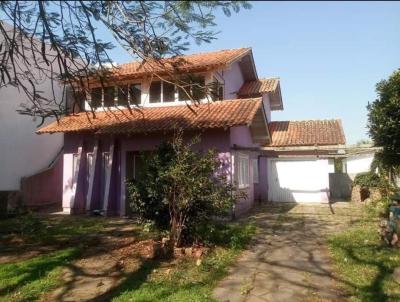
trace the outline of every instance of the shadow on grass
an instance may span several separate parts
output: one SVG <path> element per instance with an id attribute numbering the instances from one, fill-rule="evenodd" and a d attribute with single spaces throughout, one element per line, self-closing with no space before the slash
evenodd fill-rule
<path id="1" fill-rule="evenodd" d="M 124 292 L 129 290 L 130 291 L 138 289 L 141 285 L 147 281 L 148 277 L 152 272 L 152 271 L 160 266 L 161 261 L 157 260 L 144 260 L 139 269 L 132 273 L 126 275 L 124 280 L 122 283 L 106 292 L 92 299 L 87 300 L 91 302 L 110 301 L 114 298 L 120 296 Z"/>
<path id="2" fill-rule="evenodd" d="M 390 286 L 387 282 L 395 282 L 391 280 L 394 268 L 390 260 L 390 254 L 397 252 L 391 248 L 370 244 L 362 247 L 362 249 L 367 249 L 370 255 L 366 256 L 367 253 L 363 253 L 364 257 L 357 255 L 361 248 L 357 246 L 341 247 L 342 251 L 350 263 L 353 263 L 358 266 L 363 266 L 376 271 L 373 278 L 369 280 L 368 285 L 363 286 L 353 282 L 351 285 L 356 295 L 360 297 L 364 301 L 379 301 L 383 302 L 400 300 L 400 294 L 390 293 Z M 398 284 L 394 285 L 394 287 L 398 289 Z M 388 258 L 383 260 L 381 257 Z"/>
<path id="3" fill-rule="evenodd" d="M 25 286 L 30 286 L 31 283 L 35 282 L 39 282 L 55 269 L 63 266 L 70 261 L 77 258 L 80 254 L 79 248 L 70 248 L 64 250 L 55 252 L 17 263 L 7 264 L 0 265 L 0 278 L 4 282 L 0 281 L 0 298 L 6 296 L 12 292 L 18 291 Z M 28 290 L 26 299 L 22 298 L 22 299 L 27 301 L 36 298 L 34 292 L 30 293 Z"/>

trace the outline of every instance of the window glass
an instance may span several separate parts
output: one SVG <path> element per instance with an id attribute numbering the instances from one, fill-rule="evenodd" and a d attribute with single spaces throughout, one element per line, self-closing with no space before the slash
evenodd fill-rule
<path id="1" fill-rule="evenodd" d="M 190 95 L 190 86 L 184 86 L 183 88 L 179 87 L 178 88 L 178 100 L 181 101 L 189 101 L 190 99 L 188 95 L 188 92 Z"/>
<path id="2" fill-rule="evenodd" d="M 163 102 L 174 102 L 175 100 L 175 85 L 167 82 L 163 82 Z"/>
<path id="3" fill-rule="evenodd" d="M 105 87 L 104 90 L 104 97 L 103 101 L 104 103 L 104 107 L 108 107 L 115 106 L 114 97 L 115 99 L 115 90 L 113 86 L 109 87 Z"/>
<path id="4" fill-rule="evenodd" d="M 238 170 L 237 168 L 238 174 L 238 182 L 239 188 L 247 188 L 249 185 L 249 160 L 248 156 L 244 155 L 239 155 L 238 158 Z"/>
<path id="5" fill-rule="evenodd" d="M 128 85 L 123 85 L 125 86 L 118 86 L 117 89 L 118 105 L 121 106 L 127 106 L 128 104 Z"/>
<path id="6" fill-rule="evenodd" d="M 192 88 L 192 92 L 194 100 L 200 100 L 204 98 L 205 97 L 205 93 L 204 89 L 205 83 L 204 77 L 196 77 L 193 79 Z"/>
<path id="7" fill-rule="evenodd" d="M 224 98 L 224 89 L 222 85 L 220 84 L 219 83 L 218 92 L 218 100 L 223 100 Z"/>
<path id="8" fill-rule="evenodd" d="M 76 181 L 78 174 L 77 176 L 79 169 L 79 154 L 75 153 L 76 154 L 73 154 L 72 171 L 73 180 Z"/>
<path id="9" fill-rule="evenodd" d="M 134 105 L 139 105 L 141 102 L 141 85 L 139 84 L 134 84 L 130 85 L 130 103 Z"/>
<path id="10" fill-rule="evenodd" d="M 95 88 L 91 90 L 91 106 L 95 108 L 102 106 L 101 105 L 102 99 L 102 88 Z"/>
<path id="11" fill-rule="evenodd" d="M 150 86 L 150 91 L 149 102 L 152 103 L 157 103 L 161 102 L 161 82 L 157 81 L 159 82 L 152 82 Z"/>
<path id="12" fill-rule="evenodd" d="M 220 100 L 224 99 L 223 98 L 223 85 L 215 78 L 213 78 L 213 80 L 210 91 L 211 92 L 211 96 L 213 101 Z"/>

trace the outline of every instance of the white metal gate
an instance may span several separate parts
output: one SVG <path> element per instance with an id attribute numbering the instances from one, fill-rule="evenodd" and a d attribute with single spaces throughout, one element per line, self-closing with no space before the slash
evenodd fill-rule
<path id="1" fill-rule="evenodd" d="M 329 167 L 327 159 L 305 159 L 269 159 L 268 166 L 268 197 L 270 201 L 281 202 L 328 202 L 329 198 Z"/>

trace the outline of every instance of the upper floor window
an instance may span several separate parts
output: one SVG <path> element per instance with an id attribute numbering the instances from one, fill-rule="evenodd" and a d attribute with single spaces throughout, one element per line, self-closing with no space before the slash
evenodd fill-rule
<path id="1" fill-rule="evenodd" d="M 200 76 L 191 76 L 180 79 L 175 85 L 171 79 L 171 82 L 163 81 L 153 81 L 150 86 L 149 93 L 149 102 L 153 104 L 154 103 L 164 103 L 184 101 L 189 101 L 191 98 L 197 100 L 202 100 L 205 96 L 205 82 L 204 77 Z"/>
<path id="2" fill-rule="evenodd" d="M 213 101 L 219 100 L 223 100 L 224 98 L 224 89 L 223 84 L 221 84 L 214 76 L 211 86 L 211 96 Z"/>
<path id="3" fill-rule="evenodd" d="M 137 105 L 141 103 L 141 84 L 129 84 L 131 85 L 112 86 L 101 88 L 102 87 L 91 89 L 91 105 L 93 108 L 104 107 L 125 106 L 130 105 Z"/>

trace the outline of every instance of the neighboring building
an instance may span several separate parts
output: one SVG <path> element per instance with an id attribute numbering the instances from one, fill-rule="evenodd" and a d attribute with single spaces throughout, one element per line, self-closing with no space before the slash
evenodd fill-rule
<path id="1" fill-rule="evenodd" d="M 0 198 L 3 202 L 8 200 L 14 202 L 21 197 L 17 194 L 21 191 L 21 182 L 22 178 L 27 177 L 42 171 L 44 172 L 53 167 L 58 154 L 62 151 L 63 143 L 63 134 L 58 134 L 47 136 L 38 136 L 34 133 L 42 120 L 19 114 L 17 111 L 22 104 L 30 105 L 27 97 L 24 92 L 13 86 L 10 85 L 1 87 L 0 92 L 0 162 Z M 62 99 L 63 89 L 56 85 L 52 88 L 51 82 L 42 75 L 36 74 L 38 82 L 36 89 L 42 92 L 49 97 L 53 88 L 55 94 L 58 99 Z M 52 203 L 57 202 L 57 196 L 54 196 L 54 191 L 55 185 L 47 187 L 42 187 L 40 192 L 32 192 L 36 196 L 32 199 L 32 195 L 27 196 L 31 202 L 39 204 L 42 203 L 42 198 L 45 194 L 50 198 L 43 203 Z M 4 41 L 4 36 L 0 33 L 0 41 Z M 61 205 L 61 192 L 58 196 L 58 200 Z M 61 185 L 57 183 L 60 193 L 62 189 Z M 62 169 L 62 165 L 57 165 Z"/>
<path id="2" fill-rule="evenodd" d="M 38 134 L 53 133 L 64 133 L 63 207 L 65 212 L 81 213 L 97 209 L 103 210 L 105 214 L 125 215 L 128 210 L 125 185 L 126 180 L 136 176 L 140 163 L 136 160 L 139 152 L 153 149 L 172 134 L 177 127 L 182 127 L 188 137 L 200 132 L 202 140 L 198 148 L 202 150 L 210 148 L 216 149 L 223 168 L 234 183 L 247 194 L 247 198 L 237 202 L 235 209 L 237 214 L 247 211 L 255 201 L 271 201 L 325 202 L 329 195 L 329 158 L 339 154 L 345 140 L 340 121 L 271 122 L 273 111 L 283 109 L 279 78 L 259 79 L 257 73 L 251 48 L 242 48 L 190 55 L 179 58 L 166 59 L 162 68 L 136 62 L 120 65 L 105 88 L 93 82 L 91 93 L 87 98 L 85 107 L 89 109 L 89 101 L 96 110 L 95 116 L 84 112 L 67 116 L 39 130 Z M 203 95 L 203 104 L 187 106 L 187 96 L 171 83 L 158 80 L 154 73 L 167 79 L 170 72 L 184 76 L 188 74 L 195 75 L 199 84 L 220 83 L 218 93 L 213 102 L 207 102 L 209 96 Z M 126 109 L 127 104 L 136 105 L 135 109 Z"/>
<path id="3" fill-rule="evenodd" d="M 343 172 L 348 174 L 351 179 L 354 180 L 354 178 L 358 173 L 367 172 L 371 170 L 371 165 L 373 161 L 375 153 L 382 148 L 376 147 L 371 146 L 373 145 L 362 145 L 360 146 L 350 146 L 346 147 L 346 156 L 343 160 Z"/>

